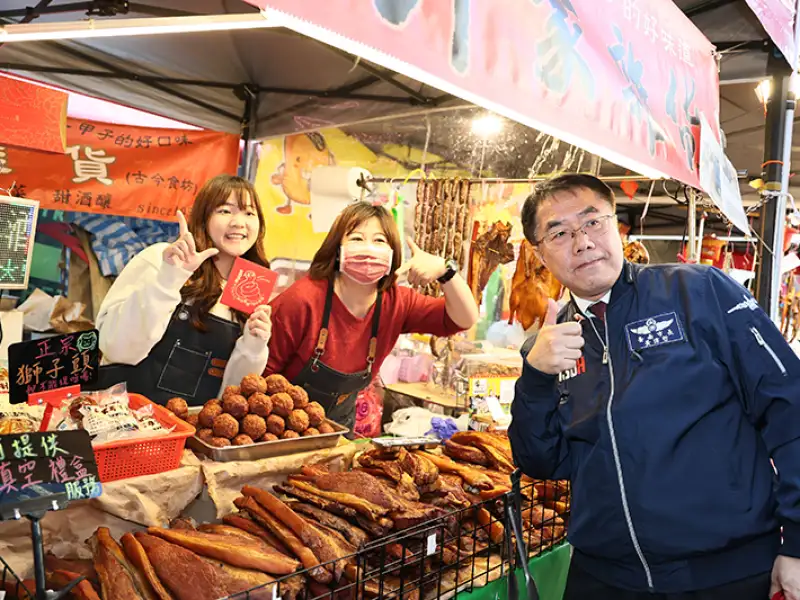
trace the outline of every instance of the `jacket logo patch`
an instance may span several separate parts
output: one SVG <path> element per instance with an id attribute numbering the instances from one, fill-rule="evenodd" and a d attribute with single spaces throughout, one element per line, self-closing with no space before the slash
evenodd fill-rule
<path id="1" fill-rule="evenodd" d="M 744 295 L 744 300 L 737 304 L 727 311 L 727 314 L 731 314 L 738 311 L 746 309 L 753 311 L 757 310 L 760 307 L 755 298 L 749 295 Z"/>
<path id="2" fill-rule="evenodd" d="M 558 382 L 563 382 L 569 379 L 573 378 L 586 372 L 586 364 L 585 359 L 582 355 L 576 362 L 576 366 L 572 369 L 561 372 L 558 377 Z"/>
<path id="3" fill-rule="evenodd" d="M 627 324 L 625 328 L 628 344 L 631 351 L 638 351 L 677 342 L 684 341 L 684 333 L 676 313 L 672 312 L 655 316 L 642 320 Z"/>

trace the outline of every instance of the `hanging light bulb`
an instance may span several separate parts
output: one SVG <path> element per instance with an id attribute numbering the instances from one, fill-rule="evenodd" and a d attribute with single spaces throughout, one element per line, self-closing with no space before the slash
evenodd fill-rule
<path id="1" fill-rule="evenodd" d="M 501 118 L 493 114 L 487 114 L 473 120 L 471 127 L 472 133 L 481 137 L 488 138 L 501 132 L 503 128 L 503 122 Z"/>

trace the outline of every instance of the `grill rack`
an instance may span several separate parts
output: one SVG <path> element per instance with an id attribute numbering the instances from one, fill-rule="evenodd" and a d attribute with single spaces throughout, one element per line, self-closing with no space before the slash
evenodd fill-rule
<path id="1" fill-rule="evenodd" d="M 321 565 L 343 575 L 339 581 L 327 588 L 313 582 L 309 568 L 278 579 L 272 583 L 230 596 L 230 600 L 263 600 L 304 598 L 308 600 L 364 600 L 375 598 L 390 600 L 448 600 L 458 593 L 469 592 L 508 575 L 511 569 L 520 566 L 514 547 L 512 528 L 506 516 L 508 506 L 521 517 L 523 542 L 528 560 L 549 551 L 564 540 L 569 512 L 570 487 L 568 482 L 535 480 L 499 497 L 451 512 L 446 515 L 388 535 L 364 545 L 355 554 Z M 305 577 L 305 584 L 301 586 L 298 577 Z"/>
<path id="2" fill-rule="evenodd" d="M 21 597 L 35 598 L 35 588 L 32 590 L 18 577 L 4 559 L 0 556 L 0 567 L 2 567 L 0 574 L 0 590 L 13 597 Z"/>

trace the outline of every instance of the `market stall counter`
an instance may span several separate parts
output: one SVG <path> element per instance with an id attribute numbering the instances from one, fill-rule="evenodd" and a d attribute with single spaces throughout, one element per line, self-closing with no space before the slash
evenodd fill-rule
<path id="1" fill-rule="evenodd" d="M 163 527 L 180 518 L 193 518 L 199 522 L 214 521 L 235 510 L 233 502 L 244 484 L 267 488 L 286 479 L 287 475 L 299 471 L 302 465 L 323 464 L 332 471 L 345 470 L 351 466 L 356 447 L 350 443 L 335 448 L 255 461 L 219 463 L 195 456 L 191 451 L 185 451 L 179 468 L 159 474 L 132 478 L 103 484 L 103 494 L 97 499 L 72 502 L 66 509 L 48 513 L 42 522 L 47 549 L 59 556 L 87 558 L 92 555 L 84 542 L 100 527 L 107 527 L 116 538 L 144 527 Z M 24 578 L 31 573 L 33 562 L 29 523 L 25 520 L 0 522 L 0 555 L 16 573 Z"/>
<path id="2" fill-rule="evenodd" d="M 51 572 L 57 558 L 81 569 L 95 569 L 102 598 L 110 600 L 120 591 L 102 577 L 110 561 L 134 574 L 140 571 L 182 600 L 186 588 L 208 600 L 225 596 L 298 598 L 303 590 L 312 597 L 330 597 L 336 590 L 359 589 L 361 597 L 448 598 L 503 578 L 508 572 L 514 531 L 520 531 L 529 556 L 542 554 L 563 540 L 570 492 L 567 483 L 526 481 L 522 489 L 512 493 L 510 447 L 503 433 L 458 432 L 444 443 L 409 444 L 400 439 L 354 443 L 343 440 L 337 447 L 279 458 L 221 463 L 185 452 L 180 469 L 106 484 L 102 499 L 75 502 L 65 510 L 49 513 L 43 522 Z M 22 576 L 30 574 L 30 548 L 24 523 L 7 523 L 0 526 L 1 553 Z M 519 527 L 510 527 L 511 506 L 522 505 Z M 205 577 L 218 583 L 199 593 L 196 582 Z"/>

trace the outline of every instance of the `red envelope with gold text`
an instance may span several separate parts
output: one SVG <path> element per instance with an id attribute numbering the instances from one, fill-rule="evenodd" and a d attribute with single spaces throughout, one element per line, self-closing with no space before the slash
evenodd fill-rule
<path id="1" fill-rule="evenodd" d="M 267 304 L 277 281 L 278 276 L 276 272 L 247 260 L 239 257 L 235 261 L 220 300 L 221 303 L 233 309 L 241 311 L 249 315 L 253 313 L 258 306 Z"/>

